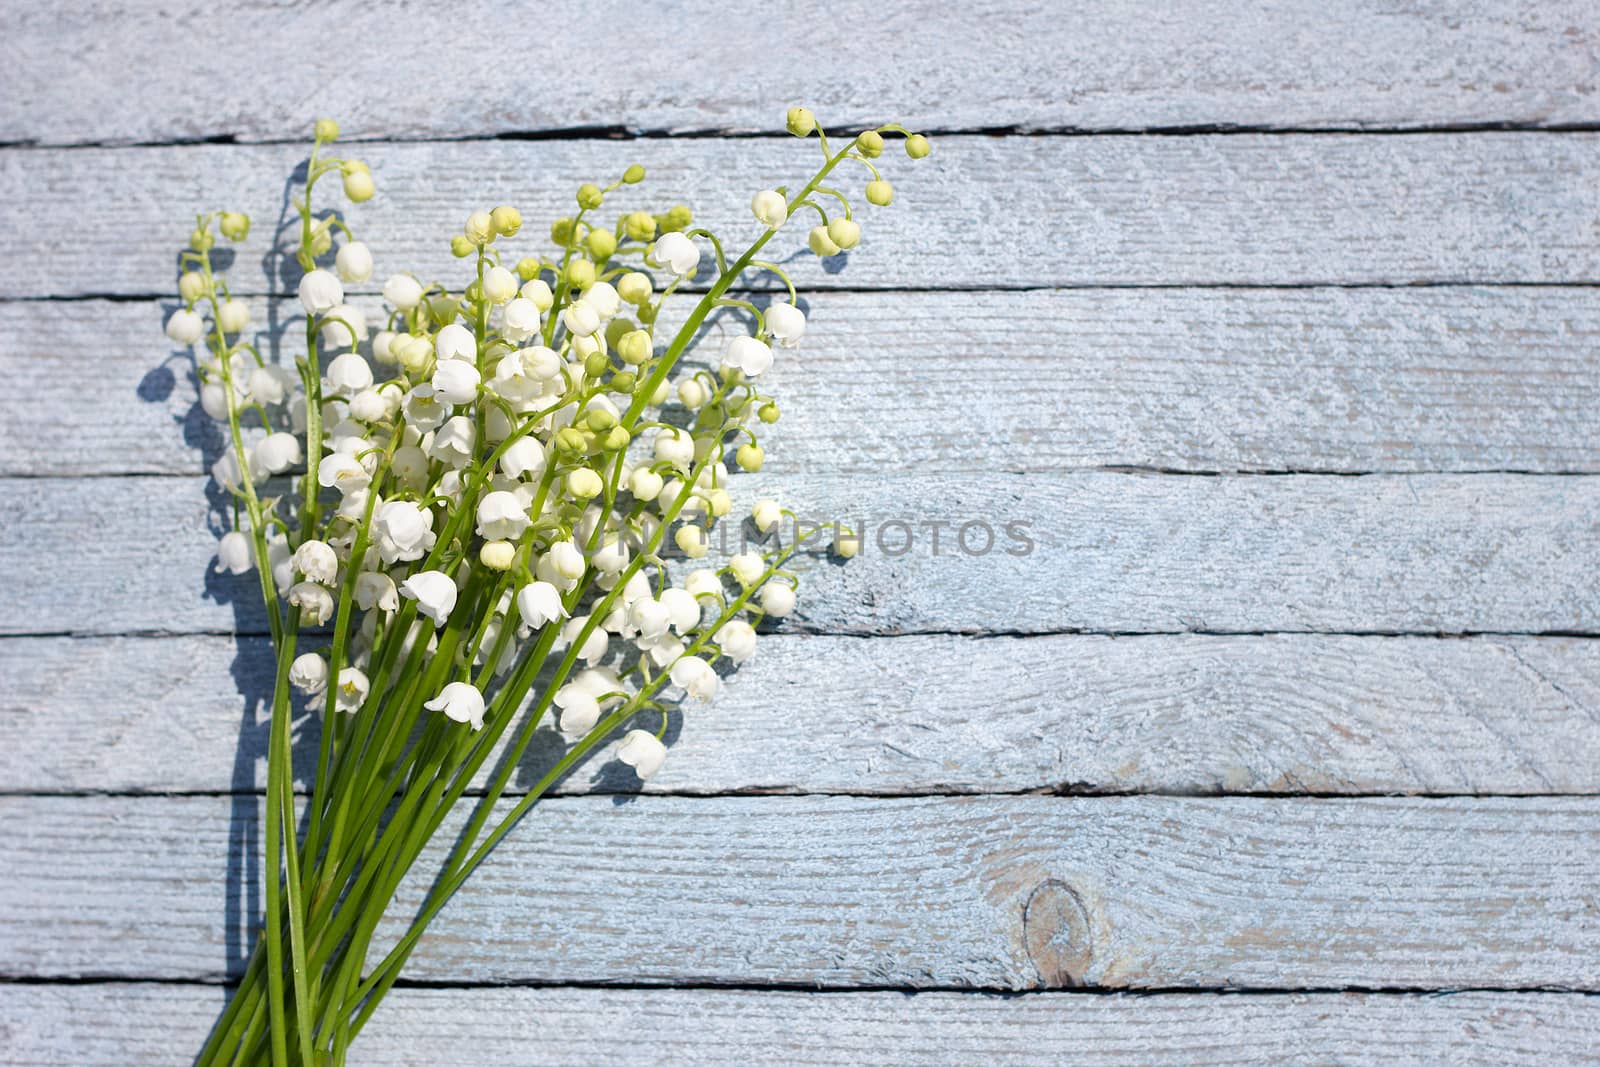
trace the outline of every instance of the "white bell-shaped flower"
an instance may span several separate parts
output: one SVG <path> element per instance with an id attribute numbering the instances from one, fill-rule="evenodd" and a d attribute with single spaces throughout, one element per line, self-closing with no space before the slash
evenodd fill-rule
<path id="1" fill-rule="evenodd" d="M 782 518 L 782 510 L 780 505 L 777 501 L 769 499 L 761 499 L 756 502 L 752 509 L 752 520 L 759 531 L 765 533 L 770 532 Z"/>
<path id="2" fill-rule="evenodd" d="M 445 403 L 456 405 L 470 404 L 476 397 L 481 380 L 479 372 L 472 363 L 459 359 L 453 359 L 437 362 L 431 383 L 436 398 Z"/>
<path id="3" fill-rule="evenodd" d="M 254 553 L 250 540 L 243 532 L 231 531 L 222 536 L 218 544 L 218 560 L 214 570 L 219 573 L 225 572 L 237 575 L 246 573 L 254 568 Z"/>
<path id="4" fill-rule="evenodd" d="M 338 567 L 338 558 L 333 548 L 322 540 L 307 540 L 299 546 L 294 555 L 294 566 L 296 571 L 305 576 L 308 580 L 326 585 L 332 585 L 337 577 Z"/>
<path id="5" fill-rule="evenodd" d="M 671 627 L 680 634 L 687 634 L 700 624 L 701 618 L 701 606 L 695 595 L 684 588 L 672 587 L 661 592 L 659 602 L 668 612 Z"/>
<path id="6" fill-rule="evenodd" d="M 475 363 L 477 357 L 477 344 L 473 333 L 463 325 L 451 322 L 440 329 L 434 341 L 436 357 L 439 362 L 456 359 Z"/>
<path id="7" fill-rule="evenodd" d="M 519 288 L 516 276 L 509 270 L 501 266 L 492 266 L 484 275 L 482 286 L 484 297 L 496 305 L 504 304 L 512 300 L 517 294 Z"/>
<path id="8" fill-rule="evenodd" d="M 796 604 L 796 596 L 794 587 L 781 581 L 773 581 L 762 587 L 760 595 L 760 601 L 763 612 L 775 618 L 783 618 L 792 613 Z"/>
<path id="9" fill-rule="evenodd" d="M 468 723 L 474 731 L 482 729 L 484 722 L 485 703 L 483 695 L 477 688 L 467 682 L 452 682 L 444 686 L 437 696 L 423 705 L 427 710 L 441 711 L 451 720 L 460 723 Z"/>
<path id="10" fill-rule="evenodd" d="M 615 317 L 621 310 L 621 300 L 616 288 L 606 281 L 596 281 L 582 294 L 581 301 L 592 308 L 601 319 L 607 321 Z"/>
<path id="11" fill-rule="evenodd" d="M 766 310 L 764 320 L 767 331 L 782 348 L 793 348 L 798 344 L 806 329 L 806 318 L 799 308 L 791 304 L 783 303 L 775 303 Z"/>
<path id="12" fill-rule="evenodd" d="M 319 268 L 306 273 L 301 280 L 297 290 L 300 301 L 307 312 L 312 315 L 323 315 L 344 302 L 344 291 L 338 278 L 331 272 Z"/>
<path id="13" fill-rule="evenodd" d="M 370 685 L 367 674 L 354 666 L 341 668 L 335 690 L 335 711 L 349 713 L 356 713 L 365 701 L 370 691 Z"/>
<path id="14" fill-rule="evenodd" d="M 388 565 L 420 559 L 433 547 L 436 537 L 431 528 L 432 514 L 409 501 L 388 501 L 379 508 L 374 519 L 373 530 L 380 556 Z"/>
<path id="15" fill-rule="evenodd" d="M 350 304 L 340 304 L 326 313 L 326 321 L 320 333 L 324 343 L 332 347 L 352 347 L 366 339 L 368 331 L 365 313 Z"/>
<path id="16" fill-rule="evenodd" d="M 365 611 L 394 612 L 399 606 L 397 587 L 390 576 L 380 571 L 366 571 L 357 575 L 353 592 L 354 599 L 359 609 Z"/>
<path id="17" fill-rule="evenodd" d="M 701 256 L 700 250 L 691 239 L 680 232 L 668 232 L 657 239 L 651 247 L 646 259 L 649 265 L 665 269 L 680 277 L 689 278 L 698 272 Z"/>
<path id="18" fill-rule="evenodd" d="M 570 682 L 557 690 L 552 702 L 562 711 L 559 724 L 560 731 L 571 741 L 587 734 L 597 722 L 600 714 L 599 704 L 594 695 L 578 684 Z"/>
<path id="19" fill-rule="evenodd" d="M 646 598 L 634 602 L 628 609 L 628 620 L 642 642 L 652 642 L 664 636 L 672 622 L 672 615 L 668 607 L 656 599 Z"/>
<path id="20" fill-rule="evenodd" d="M 399 310 L 406 311 L 413 309 L 421 302 L 424 292 L 422 285 L 412 276 L 405 274 L 397 274 L 391 276 L 383 285 L 383 296 Z"/>
<path id="21" fill-rule="evenodd" d="M 175 343 L 185 346 L 190 346 L 201 340 L 205 333 L 205 323 L 201 316 L 192 310 L 179 309 L 168 319 L 165 327 L 167 336 Z"/>
<path id="22" fill-rule="evenodd" d="M 716 638 L 724 655 L 737 664 L 748 660 L 754 653 L 757 640 L 756 630 L 744 619 L 734 619 L 725 624 L 717 633 Z"/>
<path id="23" fill-rule="evenodd" d="M 666 757 L 667 748 L 654 734 L 636 729 L 625 734 L 616 751 L 617 759 L 633 767 L 639 780 L 648 780 L 660 769 Z"/>
<path id="24" fill-rule="evenodd" d="M 336 357 L 328 364 L 324 388 L 330 397 L 349 397 L 372 386 L 374 379 L 372 369 L 363 356 L 355 352 L 346 352 Z"/>
<path id="25" fill-rule="evenodd" d="M 333 615 L 335 603 L 329 590 L 322 585 L 311 581 L 303 581 L 292 586 L 287 597 L 288 603 L 299 610 L 302 621 L 317 625 L 325 623 Z"/>
<path id="26" fill-rule="evenodd" d="M 458 591 L 455 581 L 448 575 L 437 570 L 419 572 L 408 577 L 400 586 L 400 591 L 406 598 L 418 601 L 418 612 L 433 621 L 436 627 L 445 623 L 456 604 Z"/>
<path id="27" fill-rule="evenodd" d="M 348 283 L 359 283 L 367 281 L 373 273 L 373 258 L 370 250 L 365 243 L 358 241 L 350 241 L 341 246 L 336 256 L 335 267 L 341 280 Z"/>
<path id="28" fill-rule="evenodd" d="M 479 501 L 476 513 L 478 535 L 490 541 L 513 541 L 521 537 L 531 524 L 531 519 L 525 507 L 516 495 L 507 491 L 497 490 L 485 494 Z"/>
<path id="29" fill-rule="evenodd" d="M 748 587 L 757 583 L 765 573 L 765 564 L 761 557 L 753 553 L 738 553 L 729 560 L 729 568 L 736 579 L 744 586 Z"/>
<path id="30" fill-rule="evenodd" d="M 290 433 L 274 432 L 263 439 L 252 449 L 251 460 L 252 468 L 268 474 L 280 474 L 290 469 L 302 459 L 300 440 Z"/>
<path id="31" fill-rule="evenodd" d="M 517 343 L 530 339 L 539 329 L 541 322 L 541 311 L 532 301 L 518 296 L 508 303 L 503 314 L 502 331 L 507 340 Z"/>
<path id="32" fill-rule="evenodd" d="M 595 308 L 581 300 L 568 306 L 562 313 L 561 321 L 572 335 L 579 338 L 592 336 L 601 328 L 602 320 Z"/>
<path id="33" fill-rule="evenodd" d="M 664 427 L 659 430 L 654 439 L 654 453 L 657 459 L 669 464 L 678 469 L 687 469 L 694 462 L 695 446 L 693 437 L 684 430 L 674 427 Z"/>
<path id="34" fill-rule="evenodd" d="M 673 683 L 684 689 L 689 696 L 700 701 L 708 701 L 714 697 L 720 684 L 720 679 L 710 665 L 703 659 L 693 656 L 684 656 L 674 663 L 670 671 L 670 678 Z"/>
<path id="35" fill-rule="evenodd" d="M 769 346 L 753 337 L 741 336 L 732 339 L 724 352 L 721 363 L 723 368 L 740 370 L 748 377 L 757 377 L 770 368 L 773 361 L 773 353 Z"/>
<path id="36" fill-rule="evenodd" d="M 787 200 L 782 194 L 774 190 L 766 189 L 758 192 L 752 199 L 751 209 L 756 219 L 771 230 L 777 230 L 782 226 L 789 216 Z"/>
<path id="37" fill-rule="evenodd" d="M 560 591 L 548 582 L 536 581 L 525 586 L 517 593 L 516 604 L 520 620 L 525 627 L 532 631 L 538 630 L 554 620 L 568 616 Z"/>
<path id="38" fill-rule="evenodd" d="M 520 479 L 533 475 L 542 474 L 547 464 L 547 457 L 544 449 L 537 438 L 530 434 L 522 437 L 506 446 L 498 465 L 501 472 L 511 478 Z"/>
<path id="39" fill-rule="evenodd" d="M 292 661 L 288 675 L 291 685 L 302 692 L 312 696 L 325 692 L 329 673 L 328 661 L 319 654 L 312 651 L 300 655 Z"/>
<path id="40" fill-rule="evenodd" d="M 471 460 L 476 441 L 476 428 L 471 418 L 463 415 L 450 417 L 436 432 L 434 439 L 428 450 L 429 456 L 459 470 Z"/>
<path id="41" fill-rule="evenodd" d="M 692 571 L 685 577 L 684 588 L 698 599 L 703 597 L 719 601 L 724 599 L 725 591 L 721 580 L 715 571 L 703 568 Z"/>

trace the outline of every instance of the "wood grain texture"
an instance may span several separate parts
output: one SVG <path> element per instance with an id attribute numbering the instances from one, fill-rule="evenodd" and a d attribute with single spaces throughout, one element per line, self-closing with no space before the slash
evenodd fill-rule
<path id="1" fill-rule="evenodd" d="M 449 8 L 407 7 L 402 17 L 409 40 L 428 42 L 421 52 L 373 46 L 393 35 L 393 14 L 346 1 L 292 9 L 102 3 L 72 13 L 11 7 L 0 24 L 0 98 L 8 100 L 0 140 L 53 143 L 146 142 L 228 135 L 248 140 L 300 137 L 317 115 L 335 115 L 355 137 L 436 137 L 619 126 L 635 130 L 777 130 L 792 103 L 812 105 L 825 122 L 846 125 L 897 119 L 928 127 L 1127 128 L 1239 125 L 1322 127 L 1591 122 L 1598 117 L 1593 79 L 1597 50 L 1591 8 L 1580 0 L 1554 0 L 1538 5 L 1486 0 L 1451 5 L 1295 2 L 1247 7 L 1211 0 L 1154 18 L 1147 4 L 1108 0 L 1064 10 L 1003 0 L 974 9 L 922 3 L 893 7 L 858 0 L 759 13 L 677 1 L 641 8 L 609 0 L 547 18 L 478 1 Z M 649 42 L 655 62 L 596 63 L 592 49 L 624 28 L 631 41 Z M 302 42 L 336 40 L 357 47 L 307 51 Z M 291 70 L 296 90 L 270 92 Z"/>
<path id="2" fill-rule="evenodd" d="M 786 415 L 764 438 L 772 474 L 1057 471 L 1117 465 L 1188 471 L 1600 471 L 1600 301 L 1583 288 L 1461 288 L 1424 289 L 1208 290 L 822 294 L 809 301 L 811 323 L 803 348 L 784 354 L 764 381 Z M 200 473 L 219 455 L 223 429 L 199 411 L 189 353 L 174 353 L 160 331 L 167 308 L 152 302 L 0 303 L 0 373 L 27 386 L 0 394 L 0 474 Z M 295 304 L 255 302 L 258 342 L 269 349 L 300 327 Z M 717 319 L 697 343 L 701 363 L 712 360 L 744 323 L 730 315 Z M 298 348 L 285 342 L 276 358 L 286 363 Z"/>
<path id="3" fill-rule="evenodd" d="M 859 204 L 865 242 L 849 255 L 820 260 L 803 250 L 807 220 L 796 221 L 772 246 L 802 289 L 957 288 L 1135 285 L 1409 284 L 1423 282 L 1591 282 L 1599 279 L 1600 136 L 1509 132 L 1385 136 L 941 137 L 926 161 L 886 160 L 898 194 L 890 210 Z M 299 268 L 269 257 L 285 200 L 285 183 L 310 148 L 307 144 L 0 152 L 0 228 L 10 236 L 12 254 L 0 261 L 0 291 L 9 297 L 167 294 L 175 289 L 176 252 L 186 245 L 194 211 L 224 207 L 251 212 L 255 226 L 243 244 L 224 243 L 235 293 L 292 292 Z M 319 187 L 318 204 L 339 207 L 377 256 L 378 282 L 397 269 L 454 282 L 465 275 L 447 242 L 477 205 L 515 204 L 528 220 L 522 235 L 500 241 L 510 258 L 549 250 L 548 222 L 573 210 L 572 193 L 581 180 L 607 181 L 634 160 L 647 166 L 646 184 L 614 194 L 603 214 L 683 202 L 735 249 L 759 232 L 747 202 L 755 189 L 805 180 L 816 161 L 815 148 L 790 140 L 706 139 L 699 140 L 374 143 L 350 149 L 372 167 L 380 194 L 366 205 L 350 206 L 334 187 Z M 864 174 L 845 171 L 838 184 L 857 198 Z M 60 219 L 69 210 L 81 239 L 63 241 Z"/>
<path id="4" fill-rule="evenodd" d="M 1600 1037 L 1600 999 L 1573 994 L 1464 992 L 1441 995 L 1293 994 L 1269 996 L 1186 994 L 1146 997 L 1037 993 L 1022 997 L 944 993 L 484 988 L 469 991 L 402 988 L 391 993 L 353 1049 L 351 1063 L 427 1067 L 442 1063 L 502 1064 L 511 1067 L 578 1064 L 658 1066 L 777 1062 L 801 1067 L 834 1067 L 841 1063 L 968 1065 L 1088 1064 L 1257 1065 L 1323 1061 L 1375 1067 L 1573 1063 L 1589 1060 Z M 7 1062 L 45 1067 L 117 1067 L 187 1063 L 187 1049 L 199 1047 L 224 1002 L 219 988 L 107 983 L 99 986 L 0 986 L 0 1042 L 9 1048 Z"/>
<path id="5" fill-rule="evenodd" d="M 642 788 L 649 793 L 832 792 L 884 794 L 1042 790 L 1321 793 L 1600 793 L 1600 640 L 1552 638 L 1359 638 L 1322 635 L 974 638 L 933 635 L 889 640 L 778 635 L 761 642 L 758 656 L 732 675 L 716 702 L 673 719 L 667 765 Z M 272 657 L 267 639 L 203 637 L 0 640 L 0 674 L 9 680 L 0 704 L 0 788 L 6 791 L 256 791 L 265 787 L 266 697 L 272 685 Z M 601 754 L 561 785 L 561 793 L 634 792 L 642 787 Z M 541 733 L 512 788 L 532 782 L 564 751 L 553 733 Z M 308 716 L 297 731 L 298 783 L 307 788 L 314 768 L 318 721 Z"/>
<path id="6" fill-rule="evenodd" d="M 412 979 L 474 982 L 772 984 L 1017 989 L 1089 985 L 1107 988 L 1600 988 L 1600 928 L 1594 921 L 1594 886 L 1600 875 L 1600 799 L 1383 800 L 976 797 L 883 800 L 842 797 L 554 798 L 512 835 L 435 922 L 409 967 Z M 258 798 L 0 798 L 0 976 L 217 979 L 239 968 L 258 909 Z M 418 899 L 418 885 L 403 886 L 392 915 L 407 915 Z M 465 813 L 455 813 L 435 841 L 448 844 Z"/>
<path id="7" fill-rule="evenodd" d="M 862 554 L 853 561 L 800 557 L 801 599 L 790 628 L 828 633 L 1029 632 L 1590 632 L 1600 627 L 1600 577 L 1584 548 L 1600 529 L 1600 479 L 1517 475 L 1308 476 L 1191 478 L 1094 472 L 1057 476 L 888 474 L 883 477 L 769 477 L 766 473 L 734 480 L 735 507 L 775 494 L 804 517 L 838 518 L 864 534 Z M 197 478 L 0 479 L 0 508 L 9 542 L 0 560 L 0 582 L 12 604 L 0 633 L 266 632 L 254 576 L 216 576 L 212 571 L 221 499 Z M 728 527 L 726 544 L 712 536 L 715 557 L 741 549 L 739 531 Z M 995 532 L 987 553 L 981 525 Z M 967 527 L 966 552 L 955 534 Z"/>

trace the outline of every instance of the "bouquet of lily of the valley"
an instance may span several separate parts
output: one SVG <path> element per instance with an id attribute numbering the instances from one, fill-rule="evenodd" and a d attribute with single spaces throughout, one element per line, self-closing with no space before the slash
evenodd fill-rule
<path id="1" fill-rule="evenodd" d="M 374 196 L 369 168 L 331 155 L 339 127 L 319 121 L 296 208 L 304 352 L 289 366 L 268 357 L 211 253 L 217 239 L 244 239 L 250 218 L 230 210 L 201 215 L 182 256 L 181 305 L 165 327 L 174 343 L 205 348 L 195 363 L 203 411 L 224 426 L 226 445 L 211 474 L 232 497 L 233 528 L 220 539 L 217 568 L 258 577 L 277 659 L 269 734 L 264 932 L 198 1063 L 339 1064 L 441 907 L 541 795 L 605 740 L 621 732 L 615 756 L 646 780 L 663 764 L 667 708 L 716 694 L 721 668 L 752 656 L 761 622 L 793 611 L 796 582 L 789 558 L 804 546 L 852 556 L 855 536 L 838 525 L 808 524 L 770 498 L 736 510 L 730 468 L 760 469 L 763 431 L 780 413 L 760 384 L 778 349 L 796 347 L 807 326 L 792 281 L 761 253 L 795 213 L 816 216 L 807 244 L 824 257 L 855 246 L 861 236 L 848 196 L 828 181 L 841 164 L 866 171 L 865 200 L 887 206 L 894 193 L 877 168 L 887 134 L 900 135 L 911 159 L 927 155 L 928 141 L 895 125 L 860 133 L 835 150 L 806 109 L 789 112 L 788 131 L 820 140 L 824 162 L 800 188 L 758 191 L 750 207 L 764 229 L 735 258 L 680 205 L 657 214 L 634 203 L 602 222 L 601 210 L 630 196 L 645 170 L 631 165 L 615 183 L 578 187 L 575 212 L 550 226 L 553 250 L 514 253 L 523 219 L 510 205 L 471 213 L 450 246 L 464 266 L 458 285 L 393 272 L 382 285 L 383 310 L 344 293 L 374 277 L 374 257 L 341 214 L 313 207 L 318 184 L 336 173 L 352 203 Z M 374 944 L 381 918 L 453 807 L 466 796 L 472 811 L 404 931 Z M 291 718 L 308 704 L 322 717 L 311 791 L 302 808 L 293 789 Z M 559 731 L 565 752 L 515 804 L 497 806 L 538 730 Z M 711 314 L 747 320 L 751 328 L 710 356 L 693 347 Z M 707 250 L 715 266 L 708 288 L 678 296 L 690 309 L 669 337 L 655 330 L 665 301 L 696 284 Z M 704 558 L 718 520 L 737 522 L 750 539 L 717 567 Z M 766 307 L 728 294 L 760 271 L 783 283 Z"/>

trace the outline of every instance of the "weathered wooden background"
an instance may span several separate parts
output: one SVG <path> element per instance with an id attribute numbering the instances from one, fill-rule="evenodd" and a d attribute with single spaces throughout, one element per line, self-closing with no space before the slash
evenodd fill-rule
<path id="1" fill-rule="evenodd" d="M 534 219 L 557 213 L 577 182 L 643 161 L 655 192 L 739 233 L 751 191 L 809 168 L 812 150 L 771 132 L 794 101 L 841 127 L 898 116 L 939 136 L 845 265 L 797 259 L 814 318 L 806 346 L 773 375 L 788 408 L 766 474 L 790 499 L 869 518 L 1030 523 L 1033 554 L 879 553 L 809 575 L 802 610 L 708 709 L 685 716 L 663 773 L 637 798 L 597 763 L 536 812 L 448 910 L 358 1051 L 368 1064 L 1574 1062 L 1600 1059 L 1600 55 L 1595 0 L 894 4 L 850 0 L 741 14 L 699 5 L 592 2 L 567 11 L 492 3 L 215 5 L 83 0 L 0 10 L 0 591 L 0 1059 L 14 1064 L 184 1063 L 220 1008 L 260 906 L 257 842 L 264 731 L 265 637 L 248 592 L 206 573 L 215 534 L 191 383 L 160 335 L 186 213 L 226 205 L 258 216 L 234 276 L 265 312 L 288 288 L 256 268 L 311 118 L 336 115 L 374 170 L 381 198 L 351 213 L 387 267 L 450 271 L 442 239 L 471 207 L 510 201 Z"/>

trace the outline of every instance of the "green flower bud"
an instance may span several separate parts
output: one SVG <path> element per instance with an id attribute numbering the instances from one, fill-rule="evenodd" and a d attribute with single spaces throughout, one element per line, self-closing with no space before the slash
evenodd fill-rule
<path id="1" fill-rule="evenodd" d="M 556 220 L 551 227 L 550 233 L 552 241 L 563 248 L 570 245 L 574 239 L 576 226 L 574 218 L 568 217 L 563 217 Z"/>
<path id="2" fill-rule="evenodd" d="M 320 256 L 328 252 L 331 248 L 332 238 L 329 226 L 325 222 L 314 228 L 311 236 L 310 247 L 313 256 Z"/>
<path id="3" fill-rule="evenodd" d="M 779 409 L 775 403 L 769 402 L 761 407 L 758 412 L 758 416 L 761 422 L 768 424 L 776 423 L 779 419 L 781 414 Z"/>
<path id="4" fill-rule="evenodd" d="M 577 191 L 576 198 L 578 205 L 585 210 L 593 210 L 599 208 L 604 200 L 604 193 L 599 187 L 591 183 L 584 183 Z"/>
<path id="5" fill-rule="evenodd" d="M 607 323 L 603 332 L 607 348 L 614 349 L 623 337 L 636 328 L 627 318 L 619 316 Z"/>
<path id="6" fill-rule="evenodd" d="M 223 212 L 219 221 L 219 228 L 224 237 L 234 241 L 242 241 L 248 236 L 251 221 L 248 215 L 243 213 Z"/>
<path id="7" fill-rule="evenodd" d="M 584 366 L 585 374 L 591 378 L 599 378 L 607 369 L 609 362 L 605 354 L 597 351 L 589 354 L 584 360 Z"/>
<path id="8" fill-rule="evenodd" d="M 375 193 L 375 185 L 369 170 L 365 164 L 351 162 L 342 167 L 342 182 L 346 197 L 354 203 L 362 203 L 371 199 Z"/>
<path id="9" fill-rule="evenodd" d="M 189 243 L 192 249 L 201 252 L 209 251 L 215 245 L 215 238 L 208 228 L 197 228 L 191 232 Z"/>
<path id="10" fill-rule="evenodd" d="M 643 330 L 632 330 L 619 339 L 616 345 L 617 352 L 624 362 L 630 365 L 637 366 L 647 362 L 653 354 L 653 341 L 651 335 Z"/>
<path id="11" fill-rule="evenodd" d="M 806 137 L 816 130 L 816 122 L 813 114 L 809 109 L 802 107 L 793 107 L 787 110 L 786 125 L 788 132 L 798 137 Z"/>
<path id="12" fill-rule="evenodd" d="M 840 253 L 840 247 L 830 238 L 828 226 L 818 225 L 811 229 L 808 239 L 808 244 L 812 252 L 821 257 L 827 257 Z"/>
<path id="13" fill-rule="evenodd" d="M 516 548 L 511 542 L 502 540 L 485 542 L 480 550 L 479 559 L 483 566 L 490 570 L 502 572 L 509 570 L 515 558 Z"/>
<path id="14" fill-rule="evenodd" d="M 179 294 L 186 304 L 192 304 L 204 296 L 208 288 L 204 276 L 198 272 L 190 271 L 183 274 L 179 280 Z"/>
<path id="15" fill-rule="evenodd" d="M 828 225 L 828 235 L 841 250 L 848 250 L 858 246 L 860 239 L 860 226 L 852 220 L 843 218 L 834 218 Z"/>
<path id="16" fill-rule="evenodd" d="M 581 430 L 568 425 L 556 434 L 555 443 L 558 451 L 572 455 L 581 454 L 587 451 L 587 439 Z"/>
<path id="17" fill-rule="evenodd" d="M 889 182 L 880 179 L 868 183 L 865 190 L 866 198 L 870 203 L 876 206 L 886 206 L 892 202 L 894 194 L 893 189 Z"/>
<path id="18" fill-rule="evenodd" d="M 522 218 L 519 211 L 514 207 L 502 205 L 493 209 L 490 214 L 491 222 L 494 232 L 501 236 L 510 237 L 515 235 L 520 230 L 522 223 Z"/>
<path id="19" fill-rule="evenodd" d="M 570 287 L 580 290 L 586 289 L 594 283 L 596 276 L 596 268 L 594 263 L 587 259 L 578 258 L 569 262 L 564 276 Z"/>
<path id="20" fill-rule="evenodd" d="M 862 155 L 867 158 L 877 158 L 882 154 L 884 143 L 881 134 L 874 130 L 868 130 L 860 134 L 856 140 L 856 144 Z"/>
<path id="21" fill-rule="evenodd" d="M 338 122 L 332 119 L 320 119 L 314 123 L 314 137 L 318 142 L 329 143 L 337 140 L 340 134 L 340 128 Z"/>
<path id="22" fill-rule="evenodd" d="M 662 219 L 661 230 L 668 232 L 680 232 L 687 229 L 692 223 L 693 219 L 692 211 L 686 206 L 680 204 L 671 208 Z"/>
<path id="23" fill-rule="evenodd" d="M 631 441 L 631 436 L 627 430 L 619 425 L 611 428 L 601 439 L 601 447 L 605 450 L 615 452 L 625 449 Z M 628 391 L 631 391 L 631 382 Z"/>
<path id="24" fill-rule="evenodd" d="M 476 304 L 482 302 L 483 298 L 483 293 L 482 288 L 478 281 L 475 279 L 467 285 L 462 298 L 469 304 Z"/>
<path id="25" fill-rule="evenodd" d="M 610 386 L 614 391 L 624 393 L 631 393 L 635 387 L 637 380 L 637 375 L 631 371 L 617 372 L 610 381 Z"/>
<path id="26" fill-rule="evenodd" d="M 645 168 L 641 165 L 637 164 L 633 164 L 626 169 L 623 175 L 623 183 L 631 185 L 638 184 L 644 180 L 646 176 Z"/>
<path id="27" fill-rule="evenodd" d="M 616 286 L 620 298 L 629 304 L 641 305 L 650 300 L 653 294 L 653 287 L 649 276 L 641 272 L 629 272 L 619 279 Z"/>
<path id="28" fill-rule="evenodd" d="M 631 213 L 624 217 L 623 222 L 625 235 L 636 241 L 645 242 L 654 238 L 657 228 L 656 219 L 647 212 L 637 211 Z"/>
<path id="29" fill-rule="evenodd" d="M 659 313 L 659 306 L 652 304 L 642 304 L 638 307 L 637 316 L 642 325 L 649 326 L 655 322 Z"/>
<path id="30" fill-rule="evenodd" d="M 674 536 L 674 541 L 686 557 L 693 559 L 698 559 L 703 557 L 707 554 L 708 548 L 707 538 L 704 531 L 697 525 L 690 524 L 679 527 Z"/>
<path id="31" fill-rule="evenodd" d="M 540 272 L 540 265 L 539 260 L 533 257 L 524 257 L 518 261 L 514 269 L 520 281 L 525 283 L 533 280 Z"/>
<path id="32" fill-rule="evenodd" d="M 591 430 L 597 433 L 602 433 L 617 425 L 617 417 L 611 412 L 603 408 L 593 408 L 585 413 L 585 425 Z"/>
<path id="33" fill-rule="evenodd" d="M 914 160 L 925 158 L 929 155 L 931 149 L 927 138 L 920 134 L 913 134 L 906 138 L 904 147 L 907 155 Z"/>
<path id="34" fill-rule="evenodd" d="M 491 214 L 481 210 L 472 213 L 467 220 L 464 230 L 465 235 L 473 244 L 481 246 L 492 242 L 497 234 Z"/>
<path id="35" fill-rule="evenodd" d="M 566 477 L 567 490 L 577 498 L 587 500 L 599 495 L 603 490 L 604 484 L 599 474 L 586 466 L 569 472 Z"/>
<path id="36" fill-rule="evenodd" d="M 593 258 L 597 261 L 602 261 L 608 258 L 615 252 L 617 245 L 616 239 L 611 231 L 596 229 L 589 232 L 585 240 L 585 244 Z"/>
<path id="37" fill-rule="evenodd" d="M 458 258 L 463 258 L 472 254 L 476 245 L 463 234 L 458 234 L 451 238 L 451 250 L 453 255 Z"/>
<path id="38" fill-rule="evenodd" d="M 764 451 L 758 444 L 748 443 L 739 448 L 736 453 L 736 462 L 741 469 L 753 473 L 761 470 L 764 460 Z"/>

